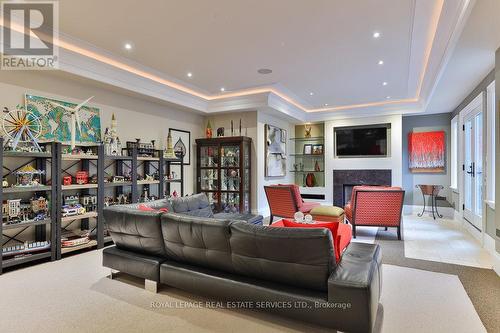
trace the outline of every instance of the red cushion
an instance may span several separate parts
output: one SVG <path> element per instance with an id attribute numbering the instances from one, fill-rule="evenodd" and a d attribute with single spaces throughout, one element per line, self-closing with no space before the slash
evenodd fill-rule
<path id="1" fill-rule="evenodd" d="M 300 208 L 299 206 L 299 211 L 303 212 L 304 213 L 309 213 L 313 208 L 321 205 L 320 203 L 314 202 L 303 202 L 302 206 Z"/>
<path id="2" fill-rule="evenodd" d="M 298 185 L 294 184 L 278 184 L 278 186 L 289 187 L 290 187 L 295 198 L 295 201 L 299 209 L 301 208 L 303 204 L 303 200 L 300 193 L 300 189 Z"/>
<path id="3" fill-rule="evenodd" d="M 142 211 L 152 211 L 163 212 L 167 212 L 169 211 L 168 208 L 165 208 L 155 209 L 144 204 L 139 204 L 138 207 L 139 210 Z"/>
<path id="4" fill-rule="evenodd" d="M 332 235 L 335 254 L 337 264 L 340 260 L 343 252 L 351 240 L 351 228 L 347 225 L 342 223 L 334 222 L 319 222 L 312 224 L 298 223 L 290 219 L 284 219 L 277 222 L 272 225 L 278 227 L 280 223 L 283 227 L 304 228 L 325 228 L 330 230 Z"/>

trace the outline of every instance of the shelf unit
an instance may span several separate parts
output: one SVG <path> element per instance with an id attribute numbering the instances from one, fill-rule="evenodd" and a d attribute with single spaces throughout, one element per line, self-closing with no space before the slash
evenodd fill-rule
<path id="1" fill-rule="evenodd" d="M 0 275 L 3 269 L 43 259 L 49 258 L 53 260 L 57 259 L 57 231 L 58 227 L 57 220 L 57 211 L 55 203 L 57 200 L 57 176 L 58 172 L 57 157 L 57 143 L 42 144 L 46 152 L 23 152 L 5 151 L 0 154 L 0 161 L 2 165 L 0 176 L 1 179 L 8 178 L 12 179 L 15 172 L 25 166 L 31 165 L 37 169 L 45 171 L 45 174 L 41 175 L 41 184 L 51 184 L 32 187 L 11 187 L 1 188 L 0 193 L 0 203 L 12 198 L 19 199 L 19 198 L 26 199 L 40 193 L 50 202 L 49 211 L 50 216 L 44 220 L 24 222 L 13 224 L 4 225 L 3 220 L 3 208 L 0 214 L 0 248 L 25 242 L 21 239 L 26 231 L 34 231 L 29 240 L 38 242 L 50 240 L 50 249 L 37 252 L 22 256 L 8 258 L 3 256 L 3 250 L 0 256 Z M 0 137 L 0 147 L 3 147 L 3 139 Z M 8 167 L 12 165 L 12 170 Z M 47 233 L 49 228 L 49 236 Z"/>
<path id="2" fill-rule="evenodd" d="M 51 250 L 39 253 L 35 252 L 25 257 L 4 259 L 0 255 L 0 275 L 2 269 L 43 259 L 59 260 L 66 254 L 81 250 L 93 248 L 102 248 L 104 244 L 112 241 L 111 237 L 106 235 L 105 223 L 102 212 L 105 205 L 105 190 L 113 191 L 114 196 L 124 193 L 124 189 L 129 188 L 133 202 L 139 202 L 139 186 L 158 186 L 158 196 L 164 199 L 165 193 L 170 193 L 172 183 L 180 187 L 180 194 L 184 196 L 184 167 L 183 160 L 175 158 L 169 159 L 163 157 L 163 151 L 156 151 L 157 157 L 146 157 L 138 156 L 136 149 L 132 149 L 128 152 L 130 156 L 104 156 L 104 146 L 84 147 L 93 149 L 97 155 L 88 155 L 84 154 L 72 155 L 62 153 L 62 145 L 58 143 L 49 143 L 43 145 L 48 152 L 19 152 L 5 151 L 0 154 L 0 161 L 4 167 L 0 173 L 2 179 L 25 165 L 32 164 L 38 169 L 46 170 L 46 176 L 42 177 L 42 184 L 51 184 L 34 187 L 9 187 L 0 189 L 0 201 L 10 198 L 17 198 L 21 196 L 30 196 L 36 193 L 43 193 L 50 201 L 50 218 L 39 221 L 32 221 L 6 225 L 0 224 L 0 244 L 5 244 L 10 240 L 16 240 L 20 234 L 31 228 L 35 228 L 34 237 L 35 241 L 51 240 Z M 77 193 L 83 195 L 92 193 L 97 195 L 97 210 L 78 215 L 62 217 L 63 196 Z M 94 236 L 89 243 L 67 248 L 61 247 L 61 240 L 64 230 L 71 224 L 79 223 L 80 229 L 90 229 L 90 219 L 95 219 L 95 228 Z M 74 175 L 74 169 L 89 171 L 89 176 L 95 172 L 97 176 L 97 183 L 62 185 L 63 175 Z M 113 175 L 123 175 L 124 169 L 130 169 L 131 181 L 113 183 L 104 181 L 109 169 L 114 168 Z M 149 181 L 137 181 L 137 170 L 141 167 L 145 168 L 145 172 L 158 171 L 159 180 Z M 5 164 L 6 160 L 22 161 L 21 165 L 12 170 L 6 169 Z M 174 165 L 180 168 L 177 179 L 166 179 L 165 175 L 169 175 Z M 50 237 L 47 237 L 47 230 L 50 226 Z M 4 143 L 0 137 L 0 148 Z"/>
<path id="3" fill-rule="evenodd" d="M 62 255 L 68 253 L 81 249 L 96 246 L 98 249 L 104 247 L 104 222 L 103 218 L 104 198 L 104 145 L 98 145 L 86 148 L 94 150 L 95 155 L 80 154 L 76 155 L 62 154 L 62 145 L 58 144 L 56 154 L 61 173 L 58 178 L 58 192 L 57 217 L 59 227 L 57 237 L 57 259 L 61 259 Z M 71 216 L 63 216 L 62 208 L 64 201 L 63 197 L 74 194 L 83 195 L 97 195 L 97 204 L 96 211 L 87 212 L 83 214 Z M 62 248 L 61 241 L 63 232 L 76 223 L 80 223 L 80 230 L 87 230 L 94 235 L 90 243 L 84 244 L 88 246 L 78 246 L 67 248 Z M 80 184 L 62 185 L 63 174 L 70 175 L 75 173 L 70 170 L 75 168 L 79 171 L 87 171 L 90 177 L 93 173 L 94 169 L 97 176 L 97 183 Z M 95 220 L 95 227 L 91 228 L 90 218 Z"/>
<path id="4" fill-rule="evenodd" d="M 290 156 L 293 162 L 290 172 L 294 175 L 295 183 L 301 187 L 301 193 L 304 199 L 309 195 L 314 195 L 315 199 L 319 192 L 324 192 L 325 182 L 325 128 L 324 123 L 316 123 L 314 124 L 304 124 L 295 126 L 295 136 L 289 140 L 292 144 L 292 153 Z M 316 153 L 311 149 L 315 146 L 323 147 L 321 151 Z M 305 128 L 310 128 L 310 136 L 306 137 Z M 306 151 L 305 147 L 309 145 L 310 151 Z M 314 186 L 310 186 L 313 181 Z"/>

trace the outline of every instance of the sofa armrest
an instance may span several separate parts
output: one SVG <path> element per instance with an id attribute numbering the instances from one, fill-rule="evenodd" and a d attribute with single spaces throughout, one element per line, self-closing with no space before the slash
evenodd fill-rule
<path id="1" fill-rule="evenodd" d="M 347 331 L 358 332 L 371 332 L 375 323 L 381 291 L 382 282 L 381 267 L 381 251 L 379 245 L 359 243 L 351 243 L 347 248 L 340 261 L 328 280 L 328 302 L 336 304 L 345 308 L 344 317 L 347 322 L 351 323 L 352 327 Z"/>

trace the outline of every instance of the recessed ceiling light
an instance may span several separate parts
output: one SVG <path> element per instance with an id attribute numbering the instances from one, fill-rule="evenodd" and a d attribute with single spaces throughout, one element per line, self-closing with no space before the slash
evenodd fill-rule
<path id="1" fill-rule="evenodd" d="M 224 86 L 223 88 L 222 86 L 220 89 L 221 92 L 224 92 L 225 90 Z"/>
<path id="2" fill-rule="evenodd" d="M 391 99 L 391 96 L 386 96 L 386 99 Z"/>
<path id="3" fill-rule="evenodd" d="M 384 81 L 382 84 L 383 86 L 387 86 L 388 84 L 389 83 Z"/>
<path id="4" fill-rule="evenodd" d="M 315 94 L 312 92 L 309 93 L 311 96 Z"/>
<path id="5" fill-rule="evenodd" d="M 325 103 L 324 106 L 328 106 L 328 103 Z"/>
<path id="6" fill-rule="evenodd" d="M 260 74 L 271 74 L 272 72 L 272 70 L 267 68 L 261 68 L 260 70 L 259 68 L 257 72 Z"/>
<path id="7" fill-rule="evenodd" d="M 384 63 L 384 61 L 383 60 L 379 60 L 378 63 L 378 65 L 383 65 Z"/>
<path id="8" fill-rule="evenodd" d="M 194 75 L 190 72 L 188 72 L 187 75 L 188 77 L 192 77 Z"/>
<path id="9" fill-rule="evenodd" d="M 126 43 L 125 42 L 124 47 L 126 50 L 131 50 L 132 48 L 132 44 L 130 43 Z"/>
<path id="10" fill-rule="evenodd" d="M 381 35 L 381 33 L 379 32 L 374 32 L 373 34 L 373 38 L 379 38 Z"/>

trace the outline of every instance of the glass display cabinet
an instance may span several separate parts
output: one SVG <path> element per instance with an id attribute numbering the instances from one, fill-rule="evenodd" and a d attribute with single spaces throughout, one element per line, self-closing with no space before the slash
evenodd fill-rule
<path id="1" fill-rule="evenodd" d="M 250 204 L 251 186 L 250 188 L 251 162 L 251 138 L 238 136 L 239 137 L 224 137 L 208 139 L 197 139 L 197 193 L 205 193 L 208 197 L 214 212 L 241 213 L 249 213 L 251 209 Z"/>

